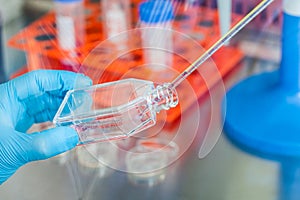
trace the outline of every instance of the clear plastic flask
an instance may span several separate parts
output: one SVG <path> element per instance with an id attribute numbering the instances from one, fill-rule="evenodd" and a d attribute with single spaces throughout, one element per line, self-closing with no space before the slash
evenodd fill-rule
<path id="1" fill-rule="evenodd" d="M 126 79 L 118 81 L 91 86 L 87 88 L 77 89 L 68 91 L 62 103 L 55 116 L 53 121 L 56 126 L 70 126 L 77 130 L 80 140 L 80 144 L 84 144 L 89 143 L 126 138 L 152 126 L 156 123 L 156 113 L 163 109 L 166 110 L 177 105 L 178 99 L 176 91 L 170 88 L 169 84 L 159 85 L 155 88 L 154 83 L 150 81 L 135 79 Z"/>

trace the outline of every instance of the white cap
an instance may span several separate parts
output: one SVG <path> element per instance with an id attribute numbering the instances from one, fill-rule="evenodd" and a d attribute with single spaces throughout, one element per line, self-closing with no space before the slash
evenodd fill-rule
<path id="1" fill-rule="evenodd" d="M 300 0 L 284 0 L 283 3 L 283 11 L 288 14 L 291 15 L 296 16 L 300 16 Z"/>

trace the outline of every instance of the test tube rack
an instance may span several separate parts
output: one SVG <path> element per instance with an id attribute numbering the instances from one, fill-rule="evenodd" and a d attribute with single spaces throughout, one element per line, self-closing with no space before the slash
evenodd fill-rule
<path id="1" fill-rule="evenodd" d="M 132 59 L 124 59 L 121 57 L 110 63 L 105 69 L 101 67 L 100 63 L 107 58 L 105 54 L 106 49 L 96 51 L 95 48 L 98 44 L 106 39 L 103 33 L 103 24 L 101 20 L 101 9 L 99 3 L 85 3 L 85 44 L 75 49 L 76 56 L 70 56 L 70 53 L 59 48 L 57 37 L 55 19 L 55 13 L 51 11 L 28 26 L 9 39 L 8 46 L 27 52 L 27 65 L 13 75 L 12 78 L 31 70 L 40 69 L 52 69 L 67 70 L 84 73 L 93 77 L 93 73 L 101 71 L 101 77 L 93 78 L 94 84 L 117 80 L 123 78 L 128 71 L 134 69 L 143 64 L 143 54 L 142 50 L 136 50 L 130 53 Z M 214 62 L 217 67 L 217 72 L 210 69 L 211 62 L 206 62 L 200 70 L 194 72 L 188 79 L 189 84 L 193 89 L 198 99 L 206 94 L 208 90 L 224 77 L 242 60 L 244 56 L 241 50 L 233 46 L 223 47 L 212 56 Z M 196 23 L 192 30 L 194 39 L 205 49 L 214 43 L 220 36 L 218 21 L 218 10 L 199 6 L 196 18 Z M 179 120 L 182 112 L 185 112 L 196 100 L 191 98 L 184 88 L 184 86 L 176 88 L 180 98 L 180 105 L 170 111 L 167 111 L 166 124 L 171 124 Z M 191 20 L 188 15 L 184 12 L 183 5 L 176 3 L 176 11 L 173 23 L 173 29 L 181 31 L 181 25 Z M 178 73 L 182 72 L 190 63 L 178 56 L 174 56 L 173 67 Z M 138 0 L 131 2 L 132 20 L 133 27 L 138 23 Z M 152 71 L 143 69 L 143 71 L 136 70 L 136 74 L 131 74 L 134 76 L 147 79 L 151 76 Z M 242 16 L 233 14 L 232 19 L 234 25 Z M 67 65 L 61 62 L 66 58 L 72 61 L 72 65 Z M 92 56 L 96 52 L 90 64 L 87 58 Z M 155 80 L 158 82 L 164 82 L 167 80 Z M 112 49 L 112 47 L 108 47 L 107 49 Z"/>

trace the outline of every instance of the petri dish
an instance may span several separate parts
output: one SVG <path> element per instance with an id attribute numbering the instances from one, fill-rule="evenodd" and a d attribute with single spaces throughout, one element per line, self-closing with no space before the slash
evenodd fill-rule
<path id="1" fill-rule="evenodd" d="M 155 139 L 151 139 L 141 140 L 137 142 L 137 145 L 128 151 L 126 155 L 125 161 L 127 169 L 127 173 L 129 181 L 136 185 L 153 186 L 162 182 L 165 180 L 167 173 L 166 168 L 170 163 L 171 159 L 179 153 L 177 144 L 163 139 L 157 138 Z"/>
<path id="2" fill-rule="evenodd" d="M 95 172 L 96 170 L 97 175 L 99 178 L 106 177 L 111 174 L 112 174 L 113 170 L 110 166 L 115 164 L 118 160 L 118 150 L 114 144 L 110 143 L 93 143 L 95 144 L 91 144 L 84 146 L 79 146 L 77 149 L 77 157 L 79 165 L 80 168 L 83 173 L 88 173 Z"/>

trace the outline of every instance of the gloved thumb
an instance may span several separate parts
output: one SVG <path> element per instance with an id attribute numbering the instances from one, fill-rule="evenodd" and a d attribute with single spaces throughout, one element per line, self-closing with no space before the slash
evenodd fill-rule
<path id="1" fill-rule="evenodd" d="M 40 132 L 38 132 L 31 134 L 32 140 L 32 146 L 31 151 L 30 151 L 28 156 L 30 161 L 46 159 L 54 156 L 64 152 L 73 148 L 79 143 L 79 138 L 77 132 L 73 129 L 69 127 L 55 127 L 57 128 L 50 129 Z"/>

